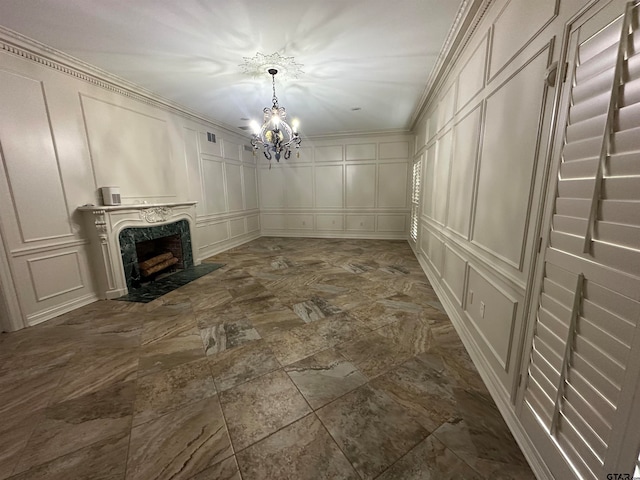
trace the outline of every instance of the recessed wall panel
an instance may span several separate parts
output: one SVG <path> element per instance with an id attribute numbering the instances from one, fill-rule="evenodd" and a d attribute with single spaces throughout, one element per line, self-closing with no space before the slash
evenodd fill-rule
<path id="1" fill-rule="evenodd" d="M 243 166 L 243 171 L 245 202 L 245 208 L 249 210 L 258 208 L 257 195 L 256 168 L 247 166 Z"/>
<path id="2" fill-rule="evenodd" d="M 223 168 L 223 163 L 219 161 L 207 160 L 203 160 L 203 171 L 205 194 L 206 214 L 222 213 L 226 211 L 226 203 L 224 187 L 225 186 Z"/>
<path id="3" fill-rule="evenodd" d="M 435 170 L 434 173 L 434 219 L 440 223 L 444 223 L 446 217 L 446 213 L 448 193 L 449 171 L 451 161 L 452 141 L 452 130 L 450 130 L 437 141 Z"/>
<path id="4" fill-rule="evenodd" d="M 415 152 L 419 152 L 421 148 L 426 145 L 427 137 L 427 125 L 428 121 L 424 118 L 416 128 Z"/>
<path id="5" fill-rule="evenodd" d="M 451 160 L 451 167 L 448 204 L 447 211 L 447 227 L 468 239 L 469 234 L 473 192 L 474 178 L 479 140 L 480 129 L 481 109 L 477 108 L 460 122 L 455 128 L 455 141 L 453 153 Z"/>
<path id="6" fill-rule="evenodd" d="M 175 196 L 176 189 L 175 180 L 176 176 L 167 123 L 164 119 L 149 115 L 141 104 L 141 111 L 131 109 L 86 96 L 81 96 L 91 158 L 98 187 L 103 186 L 120 186 L 122 198 L 167 197 Z M 136 102 L 131 105 L 139 106 Z"/>
<path id="7" fill-rule="evenodd" d="M 431 235 L 428 229 L 423 226 L 421 231 L 421 235 L 419 236 L 420 248 L 419 246 L 420 251 L 425 257 L 429 257 L 429 251 L 430 247 L 429 246 Z"/>
<path id="8" fill-rule="evenodd" d="M 324 161 L 343 161 L 343 145 L 336 145 L 334 146 L 319 146 L 314 148 L 314 155 L 315 161 L 323 162 Z"/>
<path id="9" fill-rule="evenodd" d="M 434 109 L 429 116 L 428 125 L 428 133 L 427 137 L 428 141 L 432 139 L 436 134 L 439 128 L 438 121 L 438 113 L 437 109 Z"/>
<path id="10" fill-rule="evenodd" d="M 409 142 L 385 142 L 379 144 L 379 159 L 404 159 L 409 157 Z"/>
<path id="11" fill-rule="evenodd" d="M 371 144 L 355 144 L 346 146 L 346 161 L 355 160 L 376 160 L 376 143 Z"/>
<path id="12" fill-rule="evenodd" d="M 260 230 L 260 219 L 258 215 L 254 215 L 246 218 L 247 230 L 248 234 L 249 233 L 255 232 Z"/>
<path id="13" fill-rule="evenodd" d="M 436 144 L 432 144 L 432 146 L 427 149 L 427 154 L 425 158 L 426 163 L 425 168 L 425 172 L 423 180 L 422 207 L 422 214 L 433 219 L 435 210 L 433 198 L 434 194 L 434 180 L 436 157 Z"/>
<path id="14" fill-rule="evenodd" d="M 441 101 L 440 101 L 438 110 L 439 114 L 438 126 L 441 128 L 443 127 L 453 118 L 455 101 L 455 82 L 449 88 L 444 95 Z"/>
<path id="15" fill-rule="evenodd" d="M 343 169 L 342 165 L 336 165 L 334 166 L 319 166 L 315 167 L 315 173 L 314 177 L 315 185 L 316 207 L 321 208 L 343 208 Z"/>
<path id="16" fill-rule="evenodd" d="M 473 240 L 513 265 L 519 267 L 525 242 L 525 229 L 527 224 L 531 190 L 533 186 L 534 167 L 537 153 L 536 148 L 541 126 L 540 121 L 543 100 L 544 86 L 540 81 L 546 68 L 546 49 L 506 83 L 487 100 L 484 136 L 480 160 L 476 213 L 474 221 Z"/>
<path id="17" fill-rule="evenodd" d="M 241 235 L 245 233 L 245 222 L 243 217 L 238 219 L 233 219 L 229 221 L 229 225 L 230 237 L 233 238 Z"/>
<path id="18" fill-rule="evenodd" d="M 284 230 L 287 228 L 287 224 L 286 215 L 272 214 L 260 214 L 260 220 L 261 226 L 263 230 Z"/>
<path id="19" fill-rule="evenodd" d="M 377 232 L 391 232 L 400 233 L 406 231 L 406 222 L 407 218 L 406 215 L 377 215 Z"/>
<path id="20" fill-rule="evenodd" d="M 189 190 L 189 199 L 197 201 L 196 208 L 197 215 L 203 215 L 205 212 L 205 204 L 203 200 L 203 194 L 200 167 L 200 161 L 198 151 L 198 135 L 195 130 L 185 127 L 183 133 L 185 145 L 185 155 L 187 167 L 187 171 Z"/>
<path id="21" fill-rule="evenodd" d="M 282 208 L 285 206 L 284 195 L 284 168 L 274 168 L 272 169 L 259 169 L 260 191 L 260 208 Z"/>
<path id="22" fill-rule="evenodd" d="M 42 84 L 38 81 L 5 71 L 0 71 L 0 139 L 2 159 L 7 173 L 22 239 L 26 242 L 41 239 L 72 234 L 68 214 L 46 107 Z M 9 209 L 11 205 L 3 205 L 1 209 Z"/>
<path id="23" fill-rule="evenodd" d="M 229 140 L 223 138 L 223 145 L 224 157 L 227 159 L 240 161 L 240 145 Z"/>
<path id="24" fill-rule="evenodd" d="M 287 214 L 286 217 L 286 223 L 287 229 L 294 230 L 314 230 L 313 215 L 311 214 Z"/>
<path id="25" fill-rule="evenodd" d="M 443 275 L 443 280 L 446 285 L 454 296 L 459 306 L 461 306 L 463 297 L 465 276 L 466 264 L 465 260 L 462 257 L 445 245 Z"/>
<path id="26" fill-rule="evenodd" d="M 241 166 L 236 164 L 226 163 L 225 165 L 228 201 L 228 209 L 230 212 L 243 210 L 243 194 L 242 187 Z"/>
<path id="27" fill-rule="evenodd" d="M 375 215 L 346 215 L 346 229 L 349 231 L 366 231 L 371 232 L 375 231 Z"/>
<path id="28" fill-rule="evenodd" d="M 198 225 L 196 229 L 196 233 L 198 236 L 198 241 L 199 249 L 201 250 L 214 244 L 222 242 L 229 239 L 229 229 L 228 222 L 224 221 L 224 222 L 209 224 Z"/>
<path id="29" fill-rule="evenodd" d="M 444 245 L 442 241 L 438 237 L 431 233 L 430 234 L 428 254 L 429 259 L 438 275 L 442 275 L 442 270 L 444 259 Z"/>
<path id="30" fill-rule="evenodd" d="M 501 13 L 494 24 L 490 69 L 490 76 L 494 75 L 523 47 L 528 44 L 542 27 L 555 16 L 558 0 L 515 1 L 511 0 Z"/>
<path id="31" fill-rule="evenodd" d="M 405 207 L 408 200 L 407 190 L 408 174 L 408 165 L 404 163 L 395 163 L 391 164 L 379 164 L 378 187 L 377 193 L 378 197 L 378 207 Z"/>
<path id="32" fill-rule="evenodd" d="M 458 79 L 457 110 L 465 106 L 484 86 L 485 74 L 486 68 L 487 38 L 484 39 L 472 54 L 460 72 Z"/>
<path id="33" fill-rule="evenodd" d="M 376 175 L 376 165 L 372 164 L 364 165 L 346 165 L 347 177 L 347 183 L 346 187 L 347 193 L 347 207 L 375 207 Z"/>
<path id="34" fill-rule="evenodd" d="M 85 287 L 81 273 L 80 259 L 77 251 L 72 251 L 44 256 L 27 260 L 27 264 L 33 285 L 36 298 L 38 302 Z"/>
<path id="35" fill-rule="evenodd" d="M 488 346 L 504 369 L 507 370 L 510 347 L 518 303 L 516 299 L 512 297 L 481 275 L 472 267 L 469 270 L 469 276 L 467 292 L 466 310 L 467 314 L 483 337 Z"/>
<path id="36" fill-rule="evenodd" d="M 344 215 L 316 214 L 316 226 L 317 230 L 324 231 L 342 231 L 344 228 Z"/>
<path id="37" fill-rule="evenodd" d="M 284 168 L 285 176 L 286 200 L 287 206 L 293 208 L 308 208 L 313 206 L 313 170 L 311 166 L 302 166 L 298 167 Z"/>

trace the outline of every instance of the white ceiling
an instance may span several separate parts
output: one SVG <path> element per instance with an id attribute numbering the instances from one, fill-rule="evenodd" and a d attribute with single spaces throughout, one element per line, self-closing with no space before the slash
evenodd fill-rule
<path id="1" fill-rule="evenodd" d="M 406 130 L 460 5 L 457 0 L 236 0 L 0 0 L 0 24 L 137 84 L 168 99 L 233 127 L 248 125 L 241 117 L 261 120 L 262 108 L 271 104 L 271 78 L 266 72 L 262 78 L 254 78 L 242 72 L 243 57 L 253 57 L 257 53 L 293 56 L 304 72 L 296 79 L 276 78 L 277 96 L 290 116 L 300 118 L 302 137 L 346 132 Z"/>

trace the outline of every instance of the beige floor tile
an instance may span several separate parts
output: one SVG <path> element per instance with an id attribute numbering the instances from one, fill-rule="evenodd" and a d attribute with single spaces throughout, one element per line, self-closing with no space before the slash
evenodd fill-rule
<path id="1" fill-rule="evenodd" d="M 357 368 L 336 351 L 333 349 L 329 349 L 284 367 L 284 369 L 314 410 L 319 408 L 350 391 L 366 383 L 367 379 Z"/>
<path id="2" fill-rule="evenodd" d="M 14 472 L 21 472 L 54 459 L 111 436 L 129 433 L 135 393 L 134 381 L 111 385 L 104 389 L 49 406 L 45 410 L 30 438 L 22 456 Z"/>
<path id="3" fill-rule="evenodd" d="M 363 479 L 373 479 L 421 441 L 428 436 L 428 431 L 422 427 L 399 405 L 381 391 L 368 385 L 364 385 L 320 409 L 316 412 L 319 418 Z"/>
<path id="4" fill-rule="evenodd" d="M 281 480 L 359 480 L 359 476 L 345 457 L 319 420 L 314 414 L 310 414 L 261 441 L 238 453 L 238 460 L 244 480 L 276 479 Z"/>
<path id="5" fill-rule="evenodd" d="M 216 389 L 206 358 L 193 362 L 184 364 L 168 370 L 142 377 L 137 381 L 133 422 L 134 427 L 191 403 L 198 401 L 216 394 Z"/>
<path id="6" fill-rule="evenodd" d="M 422 480 L 426 479 L 449 480 L 484 480 L 481 475 L 469 467 L 466 463 L 432 435 L 420 443 L 377 478 L 381 480 Z"/>
<path id="7" fill-rule="evenodd" d="M 231 456 L 233 452 L 217 396 L 214 396 L 189 405 L 159 418 L 133 428 L 131 434 L 130 451 L 127 466 L 127 480 L 145 480 L 150 479 L 159 480 L 170 479 L 174 480 L 187 479 L 207 468 Z"/>
<path id="8" fill-rule="evenodd" d="M 257 340 L 233 349 L 224 351 L 218 354 L 209 357 L 208 362 L 215 381 L 216 386 L 219 391 L 224 391 L 280 368 L 280 364 L 267 344 L 264 340 Z"/>
<path id="9" fill-rule="evenodd" d="M 278 370 L 223 392 L 219 395 L 235 451 L 239 451 L 311 412 L 310 408 L 307 403 L 284 371 Z"/>
<path id="10" fill-rule="evenodd" d="M 87 446 L 70 454 L 59 457 L 52 461 L 32 468 L 11 478 L 13 480 L 120 480 L 124 477 L 129 439 L 129 433 L 125 435 L 117 435 Z"/>

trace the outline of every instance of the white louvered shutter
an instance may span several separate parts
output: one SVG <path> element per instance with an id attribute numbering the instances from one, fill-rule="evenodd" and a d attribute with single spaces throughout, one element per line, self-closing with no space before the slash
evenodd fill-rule
<path id="1" fill-rule="evenodd" d="M 410 236 L 413 242 L 417 242 L 419 219 L 419 211 L 421 188 L 422 161 L 422 157 L 413 164 L 412 181 L 411 213 L 411 219 Z"/>
<path id="2" fill-rule="evenodd" d="M 626 12 L 595 33 L 593 28 L 575 28 L 570 37 L 569 66 L 565 88 L 570 89 L 565 128 L 558 131 L 564 136 L 558 173 L 554 213 L 551 222 L 532 342 L 524 400 L 557 451 L 577 478 L 601 479 L 626 464 L 631 470 L 637 456 L 623 462 L 613 450 L 618 448 L 617 439 L 632 407 L 624 396 L 635 390 L 637 378 L 630 378 L 628 366 L 639 355 L 637 330 L 640 314 L 640 49 L 639 8 L 633 2 L 627 5 Z"/>

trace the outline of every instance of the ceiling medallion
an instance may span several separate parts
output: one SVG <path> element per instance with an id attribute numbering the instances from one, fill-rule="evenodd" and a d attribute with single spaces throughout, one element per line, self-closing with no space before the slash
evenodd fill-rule
<path id="1" fill-rule="evenodd" d="M 264 73 L 270 69 L 276 69 L 280 75 L 280 78 L 286 79 L 288 78 L 297 79 L 303 72 L 301 69 L 302 65 L 295 62 L 293 57 L 285 57 L 276 52 L 267 56 L 258 52 L 254 57 L 243 57 L 244 63 L 240 65 L 244 73 L 250 75 L 255 78 L 261 77 Z"/>
<path id="2" fill-rule="evenodd" d="M 275 76 L 278 72 L 276 68 L 271 68 L 267 71 L 272 77 L 273 96 L 272 101 L 272 106 L 263 108 L 264 117 L 262 127 L 255 121 L 251 121 L 251 126 L 254 132 L 251 142 L 255 153 L 258 148 L 262 147 L 265 158 L 270 161 L 275 156 L 276 161 L 280 162 L 280 158 L 289 159 L 291 154 L 290 148 L 295 147 L 297 151 L 300 146 L 301 140 L 298 133 L 299 122 L 294 118 L 291 127 L 286 121 L 286 112 L 285 108 L 279 106 L 275 88 Z M 299 156 L 299 150 L 296 155 Z"/>

